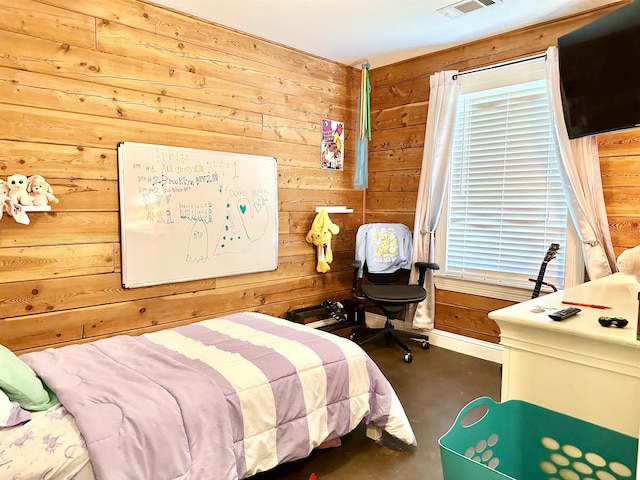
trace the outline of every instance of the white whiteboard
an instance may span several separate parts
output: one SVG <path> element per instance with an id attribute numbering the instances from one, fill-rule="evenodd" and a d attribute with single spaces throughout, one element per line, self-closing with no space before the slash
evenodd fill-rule
<path id="1" fill-rule="evenodd" d="M 270 157 L 136 143 L 123 142 L 118 145 L 118 153 L 123 287 L 130 288 L 270 270 L 276 269 L 278 260 L 277 174 L 275 157 Z"/>

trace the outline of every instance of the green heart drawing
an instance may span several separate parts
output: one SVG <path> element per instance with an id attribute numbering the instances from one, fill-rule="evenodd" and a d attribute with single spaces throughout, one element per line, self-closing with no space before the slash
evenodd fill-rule
<path id="1" fill-rule="evenodd" d="M 244 198 L 237 199 L 237 206 L 241 213 L 240 220 L 246 234 L 246 238 L 251 242 L 257 241 L 263 237 L 266 231 L 269 222 L 265 199 L 259 195 L 254 195 L 254 199 Z"/>

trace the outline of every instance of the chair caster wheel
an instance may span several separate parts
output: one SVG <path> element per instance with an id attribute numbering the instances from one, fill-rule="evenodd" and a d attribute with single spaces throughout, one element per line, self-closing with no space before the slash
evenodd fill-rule
<path id="1" fill-rule="evenodd" d="M 430 348 L 430 344 L 427 340 L 423 340 L 425 341 L 421 342 L 421 348 L 425 350 L 428 350 Z"/>
<path id="2" fill-rule="evenodd" d="M 412 363 L 413 358 L 411 353 L 406 353 L 404 357 L 404 362 L 407 363 Z"/>

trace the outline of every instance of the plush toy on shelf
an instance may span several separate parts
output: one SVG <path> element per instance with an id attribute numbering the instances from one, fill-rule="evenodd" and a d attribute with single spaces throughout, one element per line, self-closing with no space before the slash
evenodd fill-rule
<path id="1" fill-rule="evenodd" d="M 26 206 L 33 205 L 32 197 L 29 194 L 27 190 L 27 183 L 28 179 L 27 176 L 20 174 L 9 175 L 7 179 L 7 183 L 9 187 L 9 196 L 14 203 Z"/>
<path id="2" fill-rule="evenodd" d="M 31 195 L 33 204 L 35 206 L 45 206 L 49 204 L 56 204 L 60 202 L 53 194 L 53 190 L 49 183 L 46 182 L 43 176 L 39 175 L 31 175 L 27 181 L 27 192 Z"/>
<path id="3" fill-rule="evenodd" d="M 13 203 L 9 195 L 9 188 L 8 184 L 4 181 L 0 179 L 0 220 L 2 217 L 3 213 L 11 214 Z"/>
<path id="4" fill-rule="evenodd" d="M 8 185 L 4 180 L 0 179 L 0 199 L 4 201 L 5 197 L 10 198 L 10 189 Z"/>
<path id="5" fill-rule="evenodd" d="M 306 237 L 306 242 L 314 244 L 317 248 L 317 257 L 318 261 L 316 270 L 320 273 L 327 273 L 330 269 L 329 265 L 333 260 L 333 256 L 331 246 L 331 240 L 333 235 L 338 234 L 340 230 L 338 225 L 334 224 L 329 218 L 328 213 L 323 207 L 317 214 Z"/>
<path id="6" fill-rule="evenodd" d="M 29 224 L 30 220 L 23 207 L 18 203 L 14 203 L 11 198 L 9 185 L 4 181 L 0 179 L 0 220 L 4 213 L 14 218 L 17 223 L 25 224 Z"/>

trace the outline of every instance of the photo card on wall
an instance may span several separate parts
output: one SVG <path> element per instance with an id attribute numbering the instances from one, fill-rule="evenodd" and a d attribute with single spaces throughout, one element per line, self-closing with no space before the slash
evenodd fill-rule
<path id="1" fill-rule="evenodd" d="M 322 119 L 322 141 L 321 168 L 331 170 L 343 170 L 344 162 L 344 123 L 337 121 L 326 119 Z"/>

